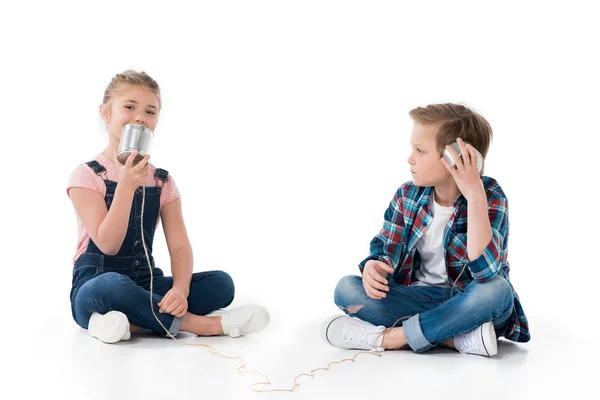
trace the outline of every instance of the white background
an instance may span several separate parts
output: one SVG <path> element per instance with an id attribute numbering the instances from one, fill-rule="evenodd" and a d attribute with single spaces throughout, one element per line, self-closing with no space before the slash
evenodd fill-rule
<path id="1" fill-rule="evenodd" d="M 318 1 L 133 2 L 129 1 L 4 3 L 0 7 L 0 70 L 2 249 L 2 355 L 10 369 L 2 389 L 16 398 L 36 393 L 69 398 L 103 396 L 111 385 L 122 388 L 121 396 L 185 396 L 255 396 L 246 387 L 254 380 L 235 374 L 235 363 L 156 340 L 150 353 L 130 354 L 136 347 L 98 345 L 71 320 L 68 297 L 76 238 L 75 214 L 65 190 L 70 171 L 104 149 L 108 141 L 97 112 L 106 86 L 115 74 L 131 68 L 148 72 L 161 86 L 163 104 L 151 162 L 170 171 L 181 191 L 185 219 L 195 254 L 194 270 L 223 269 L 234 277 L 238 297 L 234 305 L 253 300 L 271 310 L 272 324 L 263 334 L 232 344 L 232 340 L 218 342 L 222 351 L 243 353 L 279 387 L 290 387 L 294 376 L 350 354 L 331 350 L 318 339 L 318 326 L 327 315 L 336 313 L 332 291 L 341 276 L 358 273 L 357 263 L 368 254 L 370 240 L 380 228 L 384 211 L 398 186 L 410 179 L 407 161 L 412 123 L 407 111 L 430 103 L 461 102 L 484 115 L 495 129 L 485 173 L 497 179 L 509 198 L 511 278 L 531 322 L 532 342 L 510 348 L 518 359 L 486 360 L 487 372 L 480 377 L 481 364 L 465 373 L 443 374 L 474 358 L 445 352 L 440 359 L 402 352 L 334 367 L 313 380 L 306 377 L 299 396 L 388 396 L 418 384 L 421 396 L 478 397 L 467 382 L 479 382 L 481 390 L 505 398 L 586 390 L 587 361 L 597 345 L 598 217 L 597 207 L 598 95 L 600 91 L 597 14 L 588 2 L 506 2 L 491 5 L 480 2 Z M 160 266 L 169 274 L 169 258 L 162 230 L 157 232 L 154 256 Z M 178 350 L 199 353 L 182 367 L 175 361 L 166 369 L 163 358 Z M 402 378 L 410 362 L 423 370 L 418 377 Z M 115 362 L 126 370 L 120 375 L 111 372 Z M 145 356 L 144 366 L 127 363 Z M 102 359 L 117 347 L 117 358 Z M 438 387 L 428 385 L 431 381 L 446 383 Z"/>

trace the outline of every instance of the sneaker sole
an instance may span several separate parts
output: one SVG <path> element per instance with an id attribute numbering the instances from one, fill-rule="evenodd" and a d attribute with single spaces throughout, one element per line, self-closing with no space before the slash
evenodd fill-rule
<path id="1" fill-rule="evenodd" d="M 483 344 L 488 356 L 493 356 L 497 354 L 497 341 L 494 327 L 492 322 L 487 322 L 483 325 L 488 325 L 482 327 L 481 331 L 482 339 Z M 486 335 L 485 333 L 489 333 Z"/>
<path id="2" fill-rule="evenodd" d="M 329 329 L 329 328 L 333 322 L 340 318 L 341 318 L 347 315 L 340 315 L 327 321 L 323 324 L 324 330 L 323 328 L 321 329 L 322 335 L 322 339 L 326 342 L 332 346 L 336 347 L 329 339 L 327 334 Z"/>

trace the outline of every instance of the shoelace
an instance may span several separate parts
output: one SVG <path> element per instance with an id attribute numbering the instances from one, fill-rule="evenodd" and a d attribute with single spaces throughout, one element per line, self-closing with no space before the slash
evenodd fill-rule
<path id="1" fill-rule="evenodd" d="M 378 348 L 373 345 L 377 337 L 385 328 L 381 326 L 377 327 L 375 331 L 368 330 L 368 328 L 364 326 L 356 324 L 352 324 L 351 328 L 347 330 L 344 340 L 348 340 L 356 344 L 369 346 L 373 350 Z M 369 336 L 373 336 L 370 339 Z"/>
<path id="2" fill-rule="evenodd" d="M 459 336 L 457 338 L 458 343 L 455 343 L 455 345 L 458 344 L 458 348 L 460 352 L 470 351 L 473 349 L 477 349 L 481 348 L 480 343 L 476 339 L 479 329 L 466 333 Z"/>

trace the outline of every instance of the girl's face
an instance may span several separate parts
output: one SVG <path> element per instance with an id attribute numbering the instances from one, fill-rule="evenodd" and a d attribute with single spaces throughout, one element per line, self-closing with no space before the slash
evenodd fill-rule
<path id="1" fill-rule="evenodd" d="M 100 105 L 100 113 L 101 117 L 106 124 L 110 137 L 114 142 L 119 143 L 123 126 L 129 124 L 140 124 L 145 126 L 154 132 L 158 121 L 159 108 L 159 102 L 156 94 L 143 86 L 135 85 L 127 85 L 122 87 L 118 94 L 111 98 L 108 107 L 104 104 Z"/>

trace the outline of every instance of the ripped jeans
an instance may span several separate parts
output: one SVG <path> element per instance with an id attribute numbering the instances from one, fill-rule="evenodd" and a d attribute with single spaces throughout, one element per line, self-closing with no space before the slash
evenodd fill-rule
<path id="1" fill-rule="evenodd" d="M 424 352 L 448 339 L 471 330 L 488 321 L 493 321 L 497 338 L 502 333 L 511 316 L 513 310 L 514 296 L 509 283 L 501 276 L 497 276 L 486 283 L 470 282 L 463 293 L 456 289 L 453 294 L 450 288 L 431 286 L 407 286 L 399 284 L 392 280 L 388 281 L 389 289 L 385 298 L 378 300 L 368 297 L 364 289 L 361 276 L 350 275 L 341 279 L 335 289 L 334 298 L 335 304 L 349 315 L 374 324 L 387 327 L 400 326 L 400 320 L 409 346 L 416 352 Z"/>

